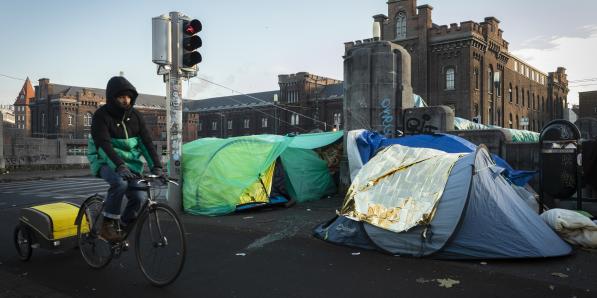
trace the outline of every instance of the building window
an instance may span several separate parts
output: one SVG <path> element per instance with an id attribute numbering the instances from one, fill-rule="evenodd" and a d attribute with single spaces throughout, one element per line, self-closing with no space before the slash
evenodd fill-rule
<path id="1" fill-rule="evenodd" d="M 445 77 L 446 79 L 446 90 L 454 90 L 455 88 L 455 71 L 453 67 L 450 67 L 446 69 Z"/>
<path id="2" fill-rule="evenodd" d="M 58 127 L 59 125 L 59 115 L 57 114 L 55 118 L 56 122 L 55 120 L 55 126 Z"/>
<path id="3" fill-rule="evenodd" d="M 199 122 L 198 125 L 198 131 L 202 131 L 202 122 Z"/>
<path id="4" fill-rule="evenodd" d="M 522 89 L 522 93 L 521 91 L 522 97 L 522 101 L 521 101 L 523 108 L 525 105 L 525 91 L 523 87 Z"/>
<path id="5" fill-rule="evenodd" d="M 396 39 L 405 39 L 406 37 L 406 16 L 405 12 L 400 12 L 397 14 L 396 21 Z"/>
<path id="6" fill-rule="evenodd" d="M 66 116 L 68 117 L 68 125 L 71 126 L 73 125 L 72 120 L 73 120 L 73 116 L 71 115 Z"/>
<path id="7" fill-rule="evenodd" d="M 91 126 L 92 118 L 92 114 L 88 112 L 84 116 L 84 126 Z"/>
<path id="8" fill-rule="evenodd" d="M 267 128 L 268 126 L 268 118 L 265 118 L 265 117 L 261 119 L 262 124 L 262 128 Z"/>
<path id="9" fill-rule="evenodd" d="M 514 61 L 514 71 L 517 72 L 518 72 L 518 62 L 516 61 Z"/>
<path id="10" fill-rule="evenodd" d="M 516 129 L 520 129 L 520 126 L 519 117 L 520 116 L 516 115 Z"/>
<path id="11" fill-rule="evenodd" d="M 475 88 L 477 91 L 479 88 L 479 72 L 478 68 L 475 68 L 474 71 Z"/>
<path id="12" fill-rule="evenodd" d="M 519 105 L 519 90 L 518 86 L 515 87 L 516 97 L 516 105 Z"/>
<path id="13" fill-rule="evenodd" d="M 340 130 L 341 128 L 342 118 L 342 114 L 340 113 L 334 113 L 333 116 L 333 125 L 335 130 Z"/>
<path id="14" fill-rule="evenodd" d="M 527 109 L 530 109 L 531 107 L 531 103 L 530 90 L 527 90 Z"/>
<path id="15" fill-rule="evenodd" d="M 496 95 L 499 97 L 501 97 L 501 73 L 498 71 L 494 73 L 494 80 L 493 80 L 495 91 L 496 89 Z"/>
<path id="16" fill-rule="evenodd" d="M 509 102 L 512 103 L 513 101 L 513 94 L 512 85 L 510 82 L 509 87 L 509 91 L 508 89 L 509 97 Z"/>
<path id="17" fill-rule="evenodd" d="M 211 130 L 213 131 L 217 130 L 217 121 L 212 121 L 211 126 Z"/>
<path id="18" fill-rule="evenodd" d="M 294 112 L 291 116 L 290 123 L 292 125 L 299 125 L 299 115 L 295 113 Z"/>
<path id="19" fill-rule="evenodd" d="M 233 125 L 233 120 L 227 120 L 227 127 L 230 131 L 232 129 Z"/>
<path id="20" fill-rule="evenodd" d="M 490 125 L 494 125 L 495 124 L 494 121 L 494 116 L 492 107 L 491 106 L 488 108 L 489 122 Z"/>
<path id="21" fill-rule="evenodd" d="M 250 128 L 250 119 L 244 119 L 243 122 L 243 128 L 247 129 Z"/>
<path id="22" fill-rule="evenodd" d="M 492 94 L 493 92 L 493 72 L 491 67 L 488 68 L 487 86 L 488 93 Z"/>
<path id="23" fill-rule="evenodd" d="M 511 112 L 509 115 L 509 128 L 511 128 L 512 130 L 513 126 L 513 116 Z"/>

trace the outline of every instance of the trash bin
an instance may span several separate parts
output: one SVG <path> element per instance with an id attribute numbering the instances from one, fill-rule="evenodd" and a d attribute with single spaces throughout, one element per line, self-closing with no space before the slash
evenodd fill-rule
<path id="1" fill-rule="evenodd" d="M 547 124 L 541 132 L 539 141 L 540 151 L 540 182 L 541 192 L 539 212 L 542 212 L 545 197 L 545 193 L 552 198 L 564 200 L 569 199 L 577 192 L 577 206 L 580 211 L 582 207 L 581 179 L 582 175 L 581 160 L 582 156 L 581 153 L 580 131 L 574 124 L 565 120 L 560 119 L 554 120 Z"/>

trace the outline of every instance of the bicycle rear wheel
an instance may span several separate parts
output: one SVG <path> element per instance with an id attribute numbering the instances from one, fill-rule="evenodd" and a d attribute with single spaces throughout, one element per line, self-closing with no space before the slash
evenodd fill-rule
<path id="1" fill-rule="evenodd" d="M 186 241 L 183 227 L 174 210 L 165 204 L 157 203 L 149 207 L 148 211 L 143 213 L 136 224 L 137 228 L 136 232 L 135 247 L 136 255 L 139 266 L 146 278 L 155 286 L 161 287 L 170 284 L 178 277 L 182 270 L 185 261 L 186 253 Z"/>
<path id="2" fill-rule="evenodd" d="M 92 198 L 94 199 L 89 199 L 80 207 L 84 209 L 84 215 L 80 223 L 77 227 L 77 236 L 79 248 L 83 258 L 90 267 L 97 269 L 102 268 L 109 264 L 113 256 L 111 244 L 104 240 L 99 238 L 99 233 L 102 222 L 102 216 L 101 214 L 103 202 L 101 198 Z"/>

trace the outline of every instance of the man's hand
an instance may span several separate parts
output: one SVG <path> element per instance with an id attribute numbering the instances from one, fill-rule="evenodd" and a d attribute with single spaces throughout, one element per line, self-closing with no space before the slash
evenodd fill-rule
<path id="1" fill-rule="evenodd" d="M 151 171 L 152 174 L 157 176 L 159 177 L 163 177 L 165 176 L 162 168 L 158 167 L 153 167 Z"/>
<path id="2" fill-rule="evenodd" d="M 126 180 L 130 180 L 133 179 L 138 178 L 138 176 L 132 172 L 130 170 L 125 164 L 121 164 L 116 170 L 117 174 L 118 174 L 123 178 Z"/>

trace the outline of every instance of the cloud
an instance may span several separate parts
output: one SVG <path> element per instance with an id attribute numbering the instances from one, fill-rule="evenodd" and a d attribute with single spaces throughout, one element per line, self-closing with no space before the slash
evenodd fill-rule
<path id="1" fill-rule="evenodd" d="M 554 36 L 546 40 L 547 46 L 537 46 L 524 48 L 518 50 L 514 50 L 513 54 L 521 58 L 533 66 L 545 72 L 551 72 L 556 70 L 558 66 L 566 67 L 569 81 L 574 81 L 593 78 L 597 77 L 597 63 L 595 57 L 595 49 L 597 49 L 597 25 L 587 25 L 580 28 L 576 34 L 572 34 L 568 36 Z M 569 103 L 578 103 L 578 92 L 592 90 L 597 90 L 597 85 L 587 86 L 571 83 L 568 98 Z M 539 45 L 543 43 L 539 41 Z"/>

